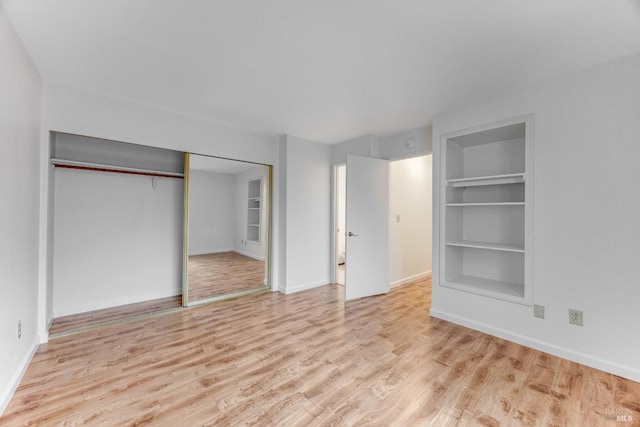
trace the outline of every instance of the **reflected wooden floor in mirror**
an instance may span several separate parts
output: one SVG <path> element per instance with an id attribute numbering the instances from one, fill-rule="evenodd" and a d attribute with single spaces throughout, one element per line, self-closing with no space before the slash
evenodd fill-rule
<path id="1" fill-rule="evenodd" d="M 188 275 L 189 302 L 235 293 L 241 291 L 263 287 L 265 278 L 265 262 L 242 255 L 234 251 L 226 252 L 189 256 Z"/>
<path id="2" fill-rule="evenodd" d="M 49 330 L 50 335 L 58 334 L 89 327 L 100 324 L 123 320 L 132 317 L 162 311 L 173 308 L 181 307 L 182 303 L 182 295 L 163 298 L 120 306 L 71 315 L 54 318 Z"/>

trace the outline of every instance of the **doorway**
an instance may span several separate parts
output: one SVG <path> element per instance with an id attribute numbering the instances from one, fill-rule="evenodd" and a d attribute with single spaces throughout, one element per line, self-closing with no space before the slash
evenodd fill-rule
<path id="1" fill-rule="evenodd" d="M 432 264 L 432 154 L 391 161 L 389 165 L 389 278 L 391 288 L 431 276 Z"/>
<path id="2" fill-rule="evenodd" d="M 336 258 L 334 264 L 336 273 L 334 282 L 341 286 L 345 286 L 346 238 L 346 164 L 340 164 L 335 167 L 335 178 L 336 210 L 335 219 L 336 225 L 335 238 L 336 246 L 335 250 Z"/>
<path id="3" fill-rule="evenodd" d="M 432 268 L 432 154 L 389 161 L 389 203 L 388 227 L 389 239 L 388 255 L 389 271 L 389 284 L 391 288 L 430 277 Z M 347 164 L 336 164 L 334 168 L 334 237 L 333 260 L 334 282 L 343 287 L 346 283 L 346 250 L 346 225 L 347 203 L 346 186 Z"/>

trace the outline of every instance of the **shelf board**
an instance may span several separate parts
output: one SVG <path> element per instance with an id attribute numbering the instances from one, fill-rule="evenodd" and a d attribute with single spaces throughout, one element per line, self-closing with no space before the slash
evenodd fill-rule
<path id="1" fill-rule="evenodd" d="M 247 226 L 254 227 L 258 227 L 261 225 L 259 224 L 247 224 Z"/>
<path id="2" fill-rule="evenodd" d="M 489 144 L 501 141 L 506 141 L 525 137 L 525 131 L 527 123 L 526 118 L 520 122 L 503 126 L 487 128 L 469 133 L 465 133 L 458 136 L 448 138 L 446 142 L 452 142 L 458 145 L 466 148 L 480 145 Z"/>
<path id="3" fill-rule="evenodd" d="M 125 167 L 110 165 L 61 159 L 53 158 L 50 161 L 52 166 L 57 167 L 63 167 L 75 169 L 81 169 L 105 172 L 117 172 L 152 176 L 174 178 L 183 178 L 185 174 L 175 172 L 129 167 Z"/>
<path id="4" fill-rule="evenodd" d="M 513 245 L 496 243 L 477 241 L 463 240 L 455 242 L 447 243 L 445 244 L 448 246 L 466 247 L 471 248 L 484 249 L 509 252 L 524 253 L 525 251 L 524 246 L 520 245 Z"/>
<path id="5" fill-rule="evenodd" d="M 249 197 L 248 200 L 251 201 L 260 201 L 261 199 L 261 197 L 257 196 L 259 197 Z"/>
<path id="6" fill-rule="evenodd" d="M 526 204 L 523 202 L 483 202 L 481 203 L 447 203 L 446 206 L 449 207 L 454 207 L 475 206 L 523 206 Z"/>
<path id="7" fill-rule="evenodd" d="M 494 280 L 473 276 L 461 275 L 442 284 L 442 286 L 453 288 L 473 293 L 526 304 L 524 297 L 524 285 L 513 283 Z"/>
<path id="8" fill-rule="evenodd" d="M 506 174 L 486 176 L 466 178 L 448 179 L 446 184 L 455 188 L 464 187 L 498 185 L 522 183 L 524 182 L 524 173 L 516 173 L 512 174 Z"/>
<path id="9" fill-rule="evenodd" d="M 250 207 L 247 209 L 252 210 L 258 210 L 261 208 L 257 207 Z"/>

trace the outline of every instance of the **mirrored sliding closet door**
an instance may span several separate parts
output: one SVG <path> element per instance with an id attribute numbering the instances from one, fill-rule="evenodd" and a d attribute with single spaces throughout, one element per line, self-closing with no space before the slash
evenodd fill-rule
<path id="1" fill-rule="evenodd" d="M 187 306 L 270 289 L 269 270 L 270 181 L 271 171 L 269 166 L 187 153 L 185 159 L 185 247 L 183 297 Z"/>

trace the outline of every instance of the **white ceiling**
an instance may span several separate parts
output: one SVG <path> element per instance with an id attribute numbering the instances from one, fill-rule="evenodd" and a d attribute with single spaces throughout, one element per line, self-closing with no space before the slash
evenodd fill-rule
<path id="1" fill-rule="evenodd" d="M 436 112 L 497 92 L 513 89 L 614 59 L 640 52 L 640 0 L 223 0 L 0 0 L 18 31 L 44 79 L 261 133 L 290 134 L 330 144 L 366 134 L 386 134 L 427 125 Z"/>

